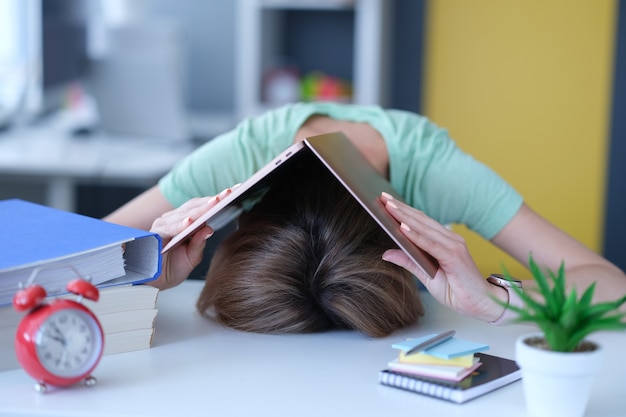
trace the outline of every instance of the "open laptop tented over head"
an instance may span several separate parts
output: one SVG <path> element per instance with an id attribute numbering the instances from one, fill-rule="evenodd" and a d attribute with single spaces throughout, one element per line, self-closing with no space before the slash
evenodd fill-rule
<path id="1" fill-rule="evenodd" d="M 380 197 L 383 191 L 402 201 L 402 197 L 394 190 L 389 182 L 375 170 L 346 136 L 341 133 L 329 133 L 308 138 L 292 145 L 249 178 L 169 242 L 163 249 L 163 253 L 178 245 L 192 233 L 205 224 L 216 230 L 229 223 L 245 210 L 249 209 L 262 198 L 277 177 L 283 175 L 290 175 L 305 158 L 316 160 L 330 171 L 334 176 L 411 260 L 433 278 L 438 270 L 438 264 L 431 256 L 416 246 L 401 232 L 399 223 L 387 212 Z"/>

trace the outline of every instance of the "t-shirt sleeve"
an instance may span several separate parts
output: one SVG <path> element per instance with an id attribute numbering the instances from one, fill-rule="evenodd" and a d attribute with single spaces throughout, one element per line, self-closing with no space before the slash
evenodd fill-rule
<path id="1" fill-rule="evenodd" d="M 232 130 L 216 137 L 203 145 L 177 163 L 159 182 L 159 188 L 166 199 L 176 208 L 191 198 L 214 195 L 227 188 L 246 180 L 288 146 L 293 139 L 292 124 L 288 123 L 291 116 L 289 107 L 270 112 L 258 117 L 246 119 L 240 123 Z"/>
<path id="2" fill-rule="evenodd" d="M 445 224 L 461 223 L 490 241 L 517 213 L 523 202 L 522 196 L 500 176 L 487 166 L 461 150 L 448 136 L 444 129 L 436 139 L 436 146 L 432 154 L 432 159 L 423 173 L 422 184 L 427 212 L 438 213 L 439 221 Z"/>
<path id="3" fill-rule="evenodd" d="M 437 126 L 426 118 L 403 112 L 392 112 L 396 140 L 390 144 L 391 174 L 392 183 L 412 206 L 424 211 L 428 215 L 443 224 L 463 224 L 489 241 L 515 216 L 523 202 L 521 195 L 497 173 L 459 148 L 449 136 L 447 130 Z"/>
<path id="4" fill-rule="evenodd" d="M 239 151 L 239 146 L 233 138 L 233 132 L 221 135 L 206 143 L 186 157 L 179 161 L 159 182 L 160 189 L 165 198 L 176 208 L 191 198 L 218 194 L 222 190 L 242 181 L 245 175 L 246 156 Z"/>

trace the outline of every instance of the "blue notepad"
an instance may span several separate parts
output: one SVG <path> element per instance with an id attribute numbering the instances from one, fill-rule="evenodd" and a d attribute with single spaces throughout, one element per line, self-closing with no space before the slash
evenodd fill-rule
<path id="1" fill-rule="evenodd" d="M 430 355 L 444 359 L 449 359 L 474 353 L 484 351 L 489 349 L 489 345 L 466 340 L 457 337 L 453 337 L 431 348 L 427 349 L 422 352 Z M 430 334 L 425 336 L 394 343 L 392 347 L 406 352 L 419 344 L 437 335 L 435 334 Z"/>

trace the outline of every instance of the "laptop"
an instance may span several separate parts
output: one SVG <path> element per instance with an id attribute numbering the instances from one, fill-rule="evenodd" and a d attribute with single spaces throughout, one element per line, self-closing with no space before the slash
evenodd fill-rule
<path id="1" fill-rule="evenodd" d="M 193 232 L 206 224 L 217 230 L 228 224 L 243 212 L 254 206 L 270 188 L 275 178 L 280 175 L 288 175 L 306 158 L 313 158 L 326 167 L 412 261 L 432 278 L 438 270 L 438 263 L 429 254 L 418 248 L 404 236 L 397 221 L 387 212 L 380 198 L 382 192 L 388 193 L 402 202 L 401 196 L 394 190 L 389 182 L 374 169 L 360 152 L 344 134 L 337 132 L 310 137 L 289 147 L 229 194 L 180 233 L 172 238 L 162 251 L 164 253 L 180 244 Z"/>

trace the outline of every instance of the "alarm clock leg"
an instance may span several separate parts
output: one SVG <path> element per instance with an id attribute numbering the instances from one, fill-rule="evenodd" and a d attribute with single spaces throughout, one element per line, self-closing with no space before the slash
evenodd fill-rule
<path id="1" fill-rule="evenodd" d="M 46 384 L 42 382 L 39 382 L 34 385 L 35 391 L 37 391 L 39 393 L 46 393 L 48 388 Z"/>
<path id="2" fill-rule="evenodd" d="M 95 386 L 97 382 L 97 379 L 91 375 L 84 379 L 84 384 L 89 387 Z"/>

